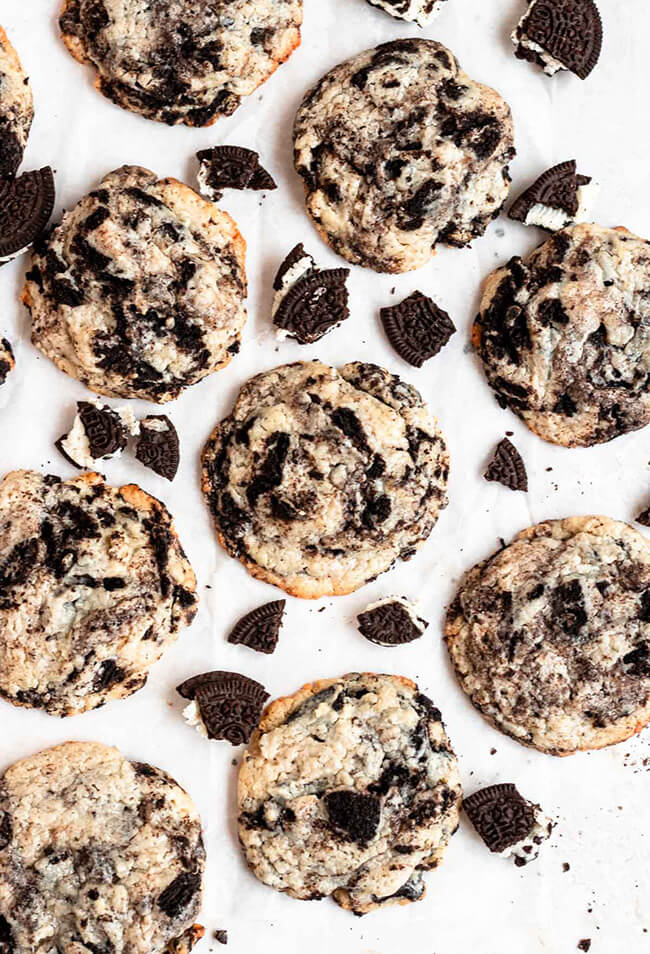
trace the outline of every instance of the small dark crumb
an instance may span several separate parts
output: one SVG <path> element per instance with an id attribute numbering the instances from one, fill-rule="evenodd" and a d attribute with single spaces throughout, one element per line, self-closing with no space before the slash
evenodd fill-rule
<path id="1" fill-rule="evenodd" d="M 508 437 L 510 437 L 514 435 L 514 432 L 512 431 L 506 431 L 505 434 Z"/>
<path id="2" fill-rule="evenodd" d="M 550 472 L 554 469 L 551 467 L 547 467 L 546 470 L 548 472 Z"/>
<path id="3" fill-rule="evenodd" d="M 570 865 L 568 862 L 564 862 L 562 866 L 564 872 L 568 872 L 570 869 Z"/>
<path id="4" fill-rule="evenodd" d="M 214 933 L 214 937 L 220 944 L 225 945 L 228 943 L 228 932 L 225 930 L 216 930 Z"/>
<path id="5" fill-rule="evenodd" d="M 490 750 L 490 754 L 493 755 L 497 753 L 497 749 L 493 747 Z"/>
<path id="6" fill-rule="evenodd" d="M 591 949 L 591 939 L 583 939 L 578 942 L 577 949 L 587 953 Z"/>

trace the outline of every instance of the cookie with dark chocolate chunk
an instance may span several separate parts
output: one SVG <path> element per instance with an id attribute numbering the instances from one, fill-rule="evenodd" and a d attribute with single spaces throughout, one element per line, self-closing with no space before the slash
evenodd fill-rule
<path id="1" fill-rule="evenodd" d="M 277 645 L 280 630 L 286 605 L 286 600 L 278 600 L 261 605 L 247 614 L 238 621 L 228 637 L 228 643 L 245 645 L 256 651 L 268 654 L 273 653 Z"/>
<path id="2" fill-rule="evenodd" d="M 601 18 L 597 7 L 593 0 L 530 0 L 528 9 L 512 33 L 512 40 L 516 47 L 515 54 L 518 58 L 527 60 L 540 66 L 547 75 L 553 75 L 561 70 L 569 70 L 584 81 L 596 66 L 601 52 L 603 35 Z"/>
<path id="3" fill-rule="evenodd" d="M 201 194 L 212 201 L 218 201 L 222 196 L 222 190 L 228 188 L 239 190 L 249 189 L 256 190 L 273 190 L 277 188 L 275 181 L 259 162 L 259 153 L 244 147 L 224 145 L 202 150 L 197 153 L 200 166 L 197 178 Z"/>
<path id="4" fill-rule="evenodd" d="M 476 831 L 490 850 L 505 857 L 513 857 L 516 866 L 523 866 L 537 857 L 541 843 L 549 837 L 554 826 L 551 820 L 545 816 L 539 806 L 524 799 L 512 783 L 501 783 L 477 791 L 464 800 L 463 806 Z"/>
<path id="5" fill-rule="evenodd" d="M 291 337 L 301 344 L 311 344 L 318 340 L 349 317 L 349 312 L 347 281 L 349 268 L 323 269 L 317 266 L 312 256 L 306 252 L 302 244 L 297 244 L 280 265 L 273 284 L 275 294 L 272 309 L 272 317 L 280 338 Z"/>
<path id="6" fill-rule="evenodd" d="M 184 699 L 192 700 L 182 713 L 190 725 L 196 726 L 198 731 L 210 739 L 227 741 L 236 746 L 247 742 L 260 719 L 264 705 L 269 695 L 261 684 L 241 674 L 223 671 L 212 671 L 190 678 L 177 687 L 177 691 Z"/>
<path id="7" fill-rule="evenodd" d="M 53 211 L 55 199 L 55 189 L 53 172 L 49 166 L 39 170 L 25 173 L 16 178 L 8 179 L 0 179 L 0 265 L 13 259 L 28 249 L 37 238 L 44 232 Z"/>
<path id="8" fill-rule="evenodd" d="M 501 440 L 496 448 L 492 459 L 484 475 L 486 480 L 499 482 L 510 489 L 528 492 L 528 481 L 526 469 L 523 459 L 518 451 L 507 437 Z"/>
<path id="9" fill-rule="evenodd" d="M 180 450 L 178 434 L 171 420 L 166 415 L 151 415 L 139 420 L 139 434 L 136 446 L 136 458 L 147 467 L 159 475 L 170 481 L 176 476 L 180 461 Z"/>
<path id="10" fill-rule="evenodd" d="M 421 367 L 425 361 L 434 356 L 444 347 L 457 329 L 447 312 L 440 308 L 428 297 L 416 291 L 397 305 L 382 308 L 380 312 L 381 321 L 388 339 L 395 350 L 404 360 L 415 367 Z"/>
<path id="11" fill-rule="evenodd" d="M 19 58 L 4 30 L 0 28 L 0 178 L 11 179 L 17 172 L 21 163 L 33 119 L 34 110 L 31 86 L 22 66 Z"/>
<path id="12" fill-rule="evenodd" d="M 417 615 L 415 607 L 406 598 L 388 597 L 372 603 L 361 613 L 357 616 L 358 628 L 362 635 L 370 641 L 382 646 L 394 646 L 406 644 L 420 638 L 429 623 Z"/>

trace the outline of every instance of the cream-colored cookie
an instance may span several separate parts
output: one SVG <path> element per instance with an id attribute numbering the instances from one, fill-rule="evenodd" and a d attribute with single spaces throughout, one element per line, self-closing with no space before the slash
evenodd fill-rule
<path id="1" fill-rule="evenodd" d="M 11 177 L 17 172 L 22 160 L 34 113 L 32 90 L 19 59 L 4 30 L 0 26 L 0 177 Z"/>

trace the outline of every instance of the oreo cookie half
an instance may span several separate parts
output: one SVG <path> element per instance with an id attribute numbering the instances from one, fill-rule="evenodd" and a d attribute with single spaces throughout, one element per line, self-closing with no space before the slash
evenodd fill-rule
<path id="1" fill-rule="evenodd" d="M 370 641 L 378 645 L 387 647 L 392 646 L 403 645 L 421 637 L 429 623 L 418 616 L 413 605 L 406 598 L 394 597 L 389 597 L 370 604 L 365 611 L 357 616 L 358 628 L 362 635 Z"/>
<path id="2" fill-rule="evenodd" d="M 224 145 L 198 151 L 197 156 L 200 166 L 197 178 L 201 194 L 212 201 L 218 201 L 222 196 L 222 190 L 226 188 L 241 190 L 247 189 L 258 190 L 272 190 L 278 188 L 271 175 L 260 165 L 258 153 L 244 147 Z"/>
<path id="3" fill-rule="evenodd" d="M 532 0 L 526 12 L 511 35 L 516 48 L 515 54 L 518 58 L 527 60 L 541 66 L 547 75 L 553 75 L 561 69 L 569 70 L 582 79 L 586 79 L 598 62 L 602 46 L 602 21 L 598 10 L 593 0 Z"/>
<path id="4" fill-rule="evenodd" d="M 492 459 L 484 475 L 486 480 L 499 482 L 510 489 L 524 492 L 528 491 L 528 479 L 524 461 L 516 448 L 508 438 L 503 438 L 497 446 Z"/>
<path id="5" fill-rule="evenodd" d="M 544 814 L 539 806 L 524 799 L 513 783 L 501 783 L 479 790 L 464 800 L 463 807 L 478 834 L 490 850 L 507 858 L 512 856 L 517 866 L 522 866 L 537 858 L 539 847 L 550 835 L 554 826 L 553 821 Z"/>
<path id="6" fill-rule="evenodd" d="M 177 473 L 180 461 L 180 453 L 178 433 L 170 419 L 164 415 L 152 415 L 141 419 L 140 424 L 140 429 L 136 447 L 136 458 L 144 465 L 169 481 L 173 480 Z"/>
<path id="7" fill-rule="evenodd" d="M 578 174 L 575 160 L 569 160 L 553 166 L 536 179 L 513 203 L 508 213 L 508 218 L 551 231 L 555 231 L 576 223 L 585 221 L 589 202 L 589 194 L 593 189 L 592 178 Z"/>
<path id="8" fill-rule="evenodd" d="M 277 645 L 284 612 L 287 601 L 283 599 L 267 603 L 258 607 L 240 619 L 228 637 L 228 643 L 244 645 L 256 651 L 268 654 L 273 653 Z"/>
<path id="9" fill-rule="evenodd" d="M 264 705 L 269 695 L 261 684 L 241 674 L 224 671 L 213 671 L 190 678 L 177 687 L 177 692 L 191 702 L 183 711 L 184 718 L 208 739 L 225 740 L 234 745 L 247 743 L 260 720 Z"/>
<path id="10" fill-rule="evenodd" d="M 456 331 L 456 327 L 447 313 L 436 305 L 433 300 L 416 290 L 399 304 L 381 309 L 380 316 L 384 330 L 394 350 L 407 362 L 415 367 L 421 367 L 424 362 L 438 353 Z"/>
<path id="11" fill-rule="evenodd" d="M 291 337 L 301 344 L 310 344 L 318 340 L 349 317 L 347 280 L 350 270 L 346 268 L 322 269 L 317 266 L 312 256 L 306 252 L 302 244 L 297 244 L 280 266 L 273 283 L 275 294 L 272 310 L 272 317 L 280 338 Z"/>
<path id="12" fill-rule="evenodd" d="M 10 261 L 26 250 L 45 229 L 53 211 L 55 200 L 55 188 L 53 172 L 49 166 L 39 170 L 25 173 L 14 179 L 0 179 L 0 264 Z"/>

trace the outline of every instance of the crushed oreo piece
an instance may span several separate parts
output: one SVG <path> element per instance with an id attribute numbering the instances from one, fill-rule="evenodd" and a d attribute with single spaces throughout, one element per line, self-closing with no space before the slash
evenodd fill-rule
<path id="1" fill-rule="evenodd" d="M 367 844 L 375 835 L 381 819 L 381 806 L 380 799 L 375 795 L 353 791 L 341 790 L 328 793 L 323 798 L 327 811 L 331 827 L 345 839 L 363 844 Z"/>
<path id="2" fill-rule="evenodd" d="M 283 616 L 287 600 L 282 599 L 264 604 L 251 611 L 239 620 L 228 637 L 228 643 L 244 645 L 256 651 L 268 654 L 273 653 L 277 644 Z"/>
<path id="3" fill-rule="evenodd" d="M 497 481 L 512 490 L 527 492 L 528 488 L 528 479 L 524 461 L 516 448 L 508 438 L 503 438 L 496 447 L 493 458 L 484 475 L 485 479 L 489 481 Z"/>
<path id="4" fill-rule="evenodd" d="M 71 430 L 56 441 L 55 446 L 70 463 L 79 468 L 93 468 L 99 460 L 107 460 L 121 453 L 126 447 L 129 435 L 138 433 L 139 426 L 130 408 L 126 407 L 115 410 L 98 402 L 77 402 L 77 413 Z"/>
<path id="5" fill-rule="evenodd" d="M 14 179 L 0 179 L 0 264 L 10 261 L 28 248 L 45 229 L 53 211 L 55 200 L 55 188 L 53 171 L 49 166 L 38 170 L 25 173 Z"/>
<path id="6" fill-rule="evenodd" d="M 556 231 L 569 225 L 584 221 L 586 217 L 587 187 L 591 185 L 592 178 L 578 174 L 575 160 L 569 160 L 553 166 L 537 178 L 515 201 L 508 212 L 509 218 L 527 225 L 534 225 L 549 231 Z"/>
<path id="7" fill-rule="evenodd" d="M 201 875 L 196 872 L 183 871 L 163 890 L 158 899 L 158 906 L 169 918 L 175 919 L 187 908 L 201 888 Z"/>
<path id="8" fill-rule="evenodd" d="M 635 519 L 637 523 L 650 528 L 650 507 L 640 513 Z"/>
<path id="9" fill-rule="evenodd" d="M 476 831 L 490 850 L 507 858 L 512 856 L 517 866 L 523 866 L 537 857 L 539 847 L 550 835 L 553 829 L 553 822 L 545 816 L 539 806 L 524 799 L 512 783 L 501 783 L 479 790 L 464 800 L 464 808 Z"/>
<path id="10" fill-rule="evenodd" d="M 444 347 L 456 330 L 455 325 L 447 313 L 436 305 L 433 300 L 416 290 L 400 304 L 380 309 L 380 317 L 385 332 L 394 350 L 407 362 L 415 367 L 421 367 L 425 361 L 436 355 Z"/>
<path id="11" fill-rule="evenodd" d="M 215 930 L 214 935 L 215 940 L 220 944 L 227 945 L 228 941 L 228 932 L 225 930 Z"/>
<path id="12" fill-rule="evenodd" d="M 527 11 L 521 19 L 512 34 L 512 40 L 516 47 L 515 54 L 518 58 L 527 60 L 541 66 L 547 75 L 553 75 L 563 69 L 569 70 L 583 80 L 591 73 L 598 61 L 602 46 L 602 21 L 598 10 L 593 0 L 531 0 Z"/>
<path id="13" fill-rule="evenodd" d="M 241 674 L 224 671 L 212 671 L 190 678 L 177 687 L 179 694 L 192 702 L 183 712 L 184 718 L 209 739 L 225 740 L 234 745 L 247 743 L 260 720 L 264 705 L 269 695 L 261 684 Z"/>
<path id="14" fill-rule="evenodd" d="M 362 635 L 370 641 L 381 646 L 395 646 L 409 643 L 421 637 L 428 624 L 426 620 L 418 617 L 412 604 L 404 598 L 390 597 L 378 601 L 369 605 L 366 610 L 357 616 L 358 628 Z"/>
<path id="15" fill-rule="evenodd" d="M 312 344 L 349 317 L 347 280 L 350 270 L 346 268 L 322 269 L 317 266 L 312 256 L 306 252 L 302 244 L 297 244 L 280 266 L 273 283 L 275 294 L 272 310 L 272 317 L 280 338 L 292 337 L 301 344 Z"/>
<path id="16" fill-rule="evenodd" d="M 259 153 L 244 147 L 225 145 L 199 151 L 197 155 L 200 165 L 198 180 L 201 194 L 215 202 L 222 197 L 222 189 L 229 188 L 240 190 L 248 189 L 257 190 L 272 190 L 278 188 L 271 175 L 259 164 Z"/>
<path id="17" fill-rule="evenodd" d="M 0 385 L 4 384 L 10 371 L 15 367 L 15 360 L 12 347 L 9 341 L 5 338 L 0 338 Z"/>
<path id="18" fill-rule="evenodd" d="M 583 952 L 587 952 L 590 951 L 592 943 L 590 939 L 585 938 L 580 940 L 577 946 L 577 949 Z"/>
<path id="19" fill-rule="evenodd" d="M 176 475 L 180 461 L 180 453 L 178 433 L 170 419 L 164 415 L 153 415 L 143 418 L 140 422 L 140 430 L 136 448 L 136 458 L 145 466 L 171 482 Z"/>

